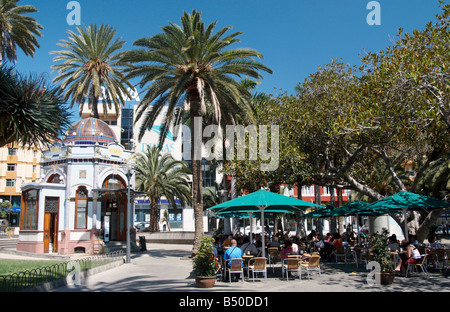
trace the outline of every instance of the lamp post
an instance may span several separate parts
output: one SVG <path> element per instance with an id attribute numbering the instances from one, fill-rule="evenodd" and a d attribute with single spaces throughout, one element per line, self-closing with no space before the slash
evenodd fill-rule
<path id="1" fill-rule="evenodd" d="M 126 225 L 126 263 L 130 263 L 130 248 L 131 250 L 130 243 L 130 197 L 131 189 L 130 191 L 131 178 L 133 174 L 132 169 L 132 164 L 129 162 L 127 165 L 127 169 L 126 176 L 128 181 L 127 188 L 127 204 Z"/>

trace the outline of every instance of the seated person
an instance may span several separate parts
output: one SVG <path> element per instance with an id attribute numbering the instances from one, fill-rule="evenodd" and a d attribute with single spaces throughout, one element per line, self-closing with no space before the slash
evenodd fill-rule
<path id="1" fill-rule="evenodd" d="M 341 237 L 339 233 L 334 233 L 333 236 L 333 241 L 332 239 L 331 243 L 334 247 L 343 246 L 343 243 Z"/>
<path id="2" fill-rule="evenodd" d="M 222 244 L 223 247 L 227 247 L 231 246 L 231 240 L 233 239 L 232 235 L 228 235 L 224 242 Z"/>
<path id="3" fill-rule="evenodd" d="M 441 249 L 442 247 L 436 239 L 436 235 L 431 235 L 428 239 L 430 249 L 431 248 L 436 248 Z"/>
<path id="4" fill-rule="evenodd" d="M 395 233 L 388 238 L 388 246 L 390 250 L 390 251 L 394 252 L 395 251 L 399 251 L 399 247 L 400 247 L 398 243 L 397 244 L 397 239 Z"/>
<path id="5" fill-rule="evenodd" d="M 243 253 L 244 254 L 248 254 L 257 255 L 259 252 L 255 245 L 251 243 L 248 237 L 246 237 L 244 238 L 244 242 L 240 247 Z"/>
<path id="6" fill-rule="evenodd" d="M 280 255 L 281 258 L 284 259 L 288 258 L 289 253 L 290 254 L 293 254 L 292 242 L 291 240 L 287 240 L 285 241 L 285 245 L 282 249 Z"/>
<path id="7" fill-rule="evenodd" d="M 237 241 L 234 239 L 232 239 L 231 242 L 231 247 L 226 250 L 224 254 L 223 259 L 226 260 L 238 258 L 238 259 L 242 258 L 243 254 L 242 250 L 237 246 Z M 227 266 L 230 267 L 230 261 L 225 261 L 227 262 Z"/>
<path id="8" fill-rule="evenodd" d="M 270 248 L 276 247 L 276 248 L 280 249 L 280 245 L 278 236 L 273 236 L 272 241 L 268 243 L 267 247 L 268 246 Z"/>
<path id="9" fill-rule="evenodd" d="M 396 272 L 400 272 L 402 276 L 405 276 L 406 271 L 408 263 L 419 263 L 421 256 L 417 248 L 406 240 L 403 240 L 401 244 L 402 251 L 399 255 L 399 262 L 395 270 Z"/>
<path id="10" fill-rule="evenodd" d="M 420 246 L 419 245 L 419 243 L 415 235 L 410 235 L 409 238 L 410 243 L 416 247 Z"/>

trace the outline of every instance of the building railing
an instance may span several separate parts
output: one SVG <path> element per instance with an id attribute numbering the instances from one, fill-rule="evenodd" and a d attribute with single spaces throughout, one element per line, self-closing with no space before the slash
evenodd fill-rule
<path id="1" fill-rule="evenodd" d="M 18 273 L 16 273 L 0 276 L 0 292 L 11 292 L 26 291 L 26 290 L 43 284 L 61 279 L 68 278 L 68 276 L 74 276 L 76 280 L 78 274 L 84 271 L 123 259 L 124 255 L 124 251 L 120 250 L 106 254 L 89 256 L 75 260 L 67 261 L 52 265 L 33 269 Z"/>

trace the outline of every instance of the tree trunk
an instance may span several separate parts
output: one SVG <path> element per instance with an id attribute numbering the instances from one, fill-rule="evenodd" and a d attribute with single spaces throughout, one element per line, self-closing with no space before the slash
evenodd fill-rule
<path id="1" fill-rule="evenodd" d="M 319 185 L 315 184 L 314 186 L 315 198 L 315 204 L 321 205 L 321 190 Z M 323 230 L 322 224 L 323 220 L 321 218 L 317 218 L 317 221 L 316 232 L 322 234 Z"/>
<path id="2" fill-rule="evenodd" d="M 158 206 L 156 201 L 152 199 L 151 198 L 150 207 L 150 223 L 149 230 L 152 232 L 158 232 L 159 230 L 158 223 Z"/>
<path id="3" fill-rule="evenodd" d="M 95 119 L 100 119 L 99 117 L 98 108 L 99 98 L 94 96 L 92 98 L 92 108 L 91 106 L 92 113 L 92 117 L 97 118 Z"/>
<path id="4" fill-rule="evenodd" d="M 190 255 L 195 256 L 197 253 L 200 241 L 204 233 L 203 224 L 203 207 L 202 184 L 201 151 L 202 125 L 200 107 L 200 97 L 196 85 L 196 81 L 189 87 L 189 95 L 191 130 L 191 151 L 192 173 L 192 201 L 194 210 L 195 226 L 195 232 L 193 248 Z M 199 139 L 195 139 L 197 135 Z"/>
<path id="5" fill-rule="evenodd" d="M 297 212 L 295 213 L 297 224 L 296 236 L 299 238 L 303 238 L 306 237 L 305 219 L 304 215 L 306 215 L 302 212 Z M 302 184 L 300 178 L 297 182 L 297 198 L 301 200 L 302 200 Z"/>

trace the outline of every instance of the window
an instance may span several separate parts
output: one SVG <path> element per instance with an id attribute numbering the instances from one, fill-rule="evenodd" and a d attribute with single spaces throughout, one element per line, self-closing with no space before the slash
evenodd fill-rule
<path id="1" fill-rule="evenodd" d="M 8 148 L 8 155 L 11 156 L 17 155 L 17 148 Z"/>
<path id="2" fill-rule="evenodd" d="M 7 164 L 7 171 L 16 171 L 16 164 Z"/>
<path id="3" fill-rule="evenodd" d="M 37 216 L 39 204 L 38 203 L 39 196 L 37 190 L 30 190 L 23 193 L 22 198 L 21 229 L 26 230 L 37 230 Z"/>
<path id="4" fill-rule="evenodd" d="M 37 166 L 35 165 L 33 165 L 32 168 L 32 172 L 35 173 L 36 173 Z"/>
<path id="5" fill-rule="evenodd" d="M 87 225 L 87 211 L 88 193 L 86 188 L 84 187 L 79 187 L 76 194 L 76 207 L 75 218 L 76 216 L 75 225 L 75 229 L 86 229 Z"/>
<path id="6" fill-rule="evenodd" d="M 7 179 L 6 182 L 6 187 L 14 187 L 15 185 L 15 180 L 13 179 Z"/>

